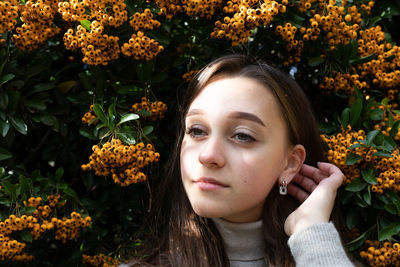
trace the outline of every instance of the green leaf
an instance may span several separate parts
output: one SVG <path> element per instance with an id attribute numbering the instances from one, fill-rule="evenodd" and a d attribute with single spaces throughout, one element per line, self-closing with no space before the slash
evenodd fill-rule
<path id="1" fill-rule="evenodd" d="M 24 207 L 24 213 L 29 214 L 33 214 L 31 213 L 35 212 L 36 208 L 34 207 Z"/>
<path id="2" fill-rule="evenodd" d="M 386 191 L 386 194 L 390 199 L 392 202 L 398 204 L 396 203 L 400 204 L 400 195 L 399 195 L 396 193 L 392 191 L 388 191 L 387 193 Z"/>
<path id="3" fill-rule="evenodd" d="M 33 90 L 30 91 L 24 96 L 27 97 L 33 94 L 41 92 L 50 90 L 54 88 L 55 87 L 54 83 L 39 83 L 34 86 Z"/>
<path id="4" fill-rule="evenodd" d="M 354 192 L 358 192 L 364 189 L 367 185 L 362 179 L 356 178 L 348 184 L 345 188 L 347 191 Z"/>
<path id="5" fill-rule="evenodd" d="M 48 126 L 55 126 L 53 125 L 57 124 L 57 119 L 54 115 L 46 114 L 42 114 L 44 115 L 40 115 L 39 118 L 42 123 Z"/>
<path id="6" fill-rule="evenodd" d="M 32 236 L 29 230 L 27 229 L 23 229 L 23 230 L 19 232 L 20 237 L 23 242 L 27 242 L 32 243 Z"/>
<path id="7" fill-rule="evenodd" d="M 26 178 L 22 175 L 19 176 L 19 180 L 20 190 L 21 194 L 25 194 L 28 195 L 30 191 L 30 187 Z"/>
<path id="8" fill-rule="evenodd" d="M 396 223 L 392 223 L 388 226 L 384 228 L 380 231 L 379 231 L 378 235 L 378 239 L 379 241 L 388 240 L 394 235 L 395 235 L 399 234 L 400 230 L 400 223 L 398 222 Z"/>
<path id="9" fill-rule="evenodd" d="M 357 122 L 360 118 L 360 116 L 362 109 L 362 100 L 359 98 L 357 98 L 357 99 L 353 104 L 351 107 L 350 116 L 349 120 L 351 126 L 355 126 Z"/>
<path id="10" fill-rule="evenodd" d="M 38 110 L 44 110 L 46 109 L 46 105 L 44 101 L 43 100 L 35 99 L 31 99 L 24 102 L 25 106 Z"/>
<path id="11" fill-rule="evenodd" d="M 18 91 L 10 91 L 8 94 L 9 99 L 9 103 L 7 107 L 7 111 L 15 112 L 18 107 L 19 102 L 21 97 L 21 93 Z"/>
<path id="12" fill-rule="evenodd" d="M 2 187 L 3 186 L 6 193 L 11 197 L 11 201 L 13 202 L 16 201 L 16 186 L 11 183 L 7 181 L 3 181 L 2 183 Z"/>
<path id="13" fill-rule="evenodd" d="M 354 144 L 347 148 L 348 149 L 350 150 L 353 149 L 360 147 L 365 147 L 365 145 L 363 144 L 358 143 Z"/>
<path id="14" fill-rule="evenodd" d="M 351 60 L 349 60 L 349 64 L 354 65 L 361 64 L 371 61 L 371 60 L 376 58 L 376 55 L 374 54 L 373 54 L 359 58 Z"/>
<path id="15" fill-rule="evenodd" d="M 57 183 L 60 182 L 62 177 L 64 173 L 64 169 L 61 167 L 59 167 L 56 171 L 55 176 L 55 180 Z"/>
<path id="16" fill-rule="evenodd" d="M 24 135 L 28 134 L 27 133 L 27 126 L 23 120 L 22 119 L 10 116 L 9 115 L 9 119 L 14 128 L 19 132 Z"/>
<path id="17" fill-rule="evenodd" d="M 2 92 L 4 93 L 0 94 L 0 107 L 2 110 L 6 110 L 7 107 L 9 102 L 9 98 L 7 93 L 6 92 Z"/>
<path id="18" fill-rule="evenodd" d="M 130 114 L 126 114 L 123 116 L 121 118 L 117 125 L 119 126 L 120 125 L 124 123 L 132 120 L 136 120 L 139 119 L 139 115 L 132 113 L 128 113 Z"/>
<path id="19" fill-rule="evenodd" d="M 398 132 L 398 131 L 400 127 L 400 120 L 399 120 L 395 122 L 392 127 L 390 131 L 390 135 L 393 139 L 395 137 Z"/>
<path id="20" fill-rule="evenodd" d="M 341 118 L 341 124 L 344 129 L 346 129 L 348 124 L 349 124 L 350 116 L 350 108 L 345 108 L 342 113 Z"/>
<path id="21" fill-rule="evenodd" d="M 79 132 L 82 136 L 87 138 L 91 140 L 95 140 L 99 139 L 92 133 L 94 132 L 90 130 L 85 128 L 83 128 L 79 130 Z"/>
<path id="22" fill-rule="evenodd" d="M 366 191 L 364 191 L 363 196 L 364 201 L 369 205 L 371 205 L 371 190 L 369 185 Z"/>
<path id="23" fill-rule="evenodd" d="M 374 156 L 387 157 L 392 157 L 392 156 L 391 154 L 386 152 L 381 152 L 379 151 L 374 153 L 370 156 Z"/>
<path id="24" fill-rule="evenodd" d="M 346 225 L 348 229 L 353 229 L 358 223 L 360 219 L 360 215 L 359 212 L 354 212 L 354 210 L 348 210 L 346 217 Z"/>
<path id="25" fill-rule="evenodd" d="M 368 145 L 372 144 L 375 138 L 378 134 L 379 132 L 380 134 L 380 130 L 374 130 L 369 132 L 368 132 L 366 137 L 367 143 Z"/>
<path id="26" fill-rule="evenodd" d="M 356 163 L 360 160 L 362 159 L 362 157 L 356 154 L 349 154 L 346 159 L 346 165 L 352 165 Z"/>
<path id="27" fill-rule="evenodd" d="M 355 198 L 353 203 L 357 206 L 361 207 L 362 208 L 366 208 L 368 205 L 361 196 L 359 191 L 358 193 L 357 191 L 356 196 L 356 198 Z"/>
<path id="28" fill-rule="evenodd" d="M 400 217 L 400 209 L 399 211 L 398 206 L 393 203 L 387 203 L 389 204 L 385 204 L 384 207 L 385 210 L 394 215 L 399 215 Z"/>
<path id="29" fill-rule="evenodd" d="M 370 116 L 369 116 L 371 120 L 382 120 L 383 118 L 384 113 L 383 110 L 379 109 L 375 109 L 370 112 Z"/>
<path id="30" fill-rule="evenodd" d="M 377 182 L 376 178 L 374 174 L 374 170 L 369 168 L 365 169 L 362 169 L 361 172 L 363 179 L 368 183 L 373 185 L 377 184 Z"/>
<path id="31" fill-rule="evenodd" d="M 320 57 L 316 57 L 309 59 L 308 63 L 311 67 L 315 67 L 319 65 L 324 62 L 325 62 L 325 59 Z"/>
<path id="32" fill-rule="evenodd" d="M 384 136 L 382 133 L 384 143 L 383 144 L 386 149 L 386 150 L 391 152 L 395 149 L 397 145 L 396 144 L 392 138 L 393 137 L 388 136 Z"/>
<path id="33" fill-rule="evenodd" d="M 9 159 L 13 157 L 12 153 L 11 153 L 7 150 L 3 148 L 0 147 L 0 161 L 3 160 Z"/>
<path id="34" fill-rule="evenodd" d="M 384 195 L 386 194 L 381 194 L 380 196 L 379 194 L 379 199 L 385 204 L 386 204 L 390 203 L 389 199 Z"/>
<path id="35" fill-rule="evenodd" d="M 122 142 L 128 144 L 136 144 L 136 141 L 134 137 L 128 134 L 124 133 L 118 133 L 119 140 L 120 138 Z"/>
<path id="36" fill-rule="evenodd" d="M 0 119 L 0 131 L 2 136 L 5 137 L 7 134 L 10 128 L 10 123 L 9 125 L 8 121 L 4 121 Z"/>
<path id="37" fill-rule="evenodd" d="M 152 132 L 154 128 L 152 127 L 154 126 L 147 126 L 143 128 L 143 135 L 146 136 Z"/>
<path id="38" fill-rule="evenodd" d="M 369 231 L 367 231 L 355 239 L 350 242 L 346 244 L 350 252 L 356 250 L 362 246 L 367 238 L 368 234 Z"/>
<path id="39" fill-rule="evenodd" d="M 0 86 L 1 86 L 14 78 L 16 76 L 13 74 L 7 74 L 3 76 L 0 80 Z"/>
<path id="40" fill-rule="evenodd" d="M 4 177 L 5 173 L 5 168 L 4 167 L 0 167 L 0 178 Z"/>
<path id="41" fill-rule="evenodd" d="M 103 123 L 108 126 L 108 120 L 105 114 L 101 105 L 97 104 L 93 104 L 93 110 L 102 123 Z"/>
<path id="42" fill-rule="evenodd" d="M 116 109 L 115 106 L 116 108 L 116 103 L 113 103 L 109 106 L 108 111 L 108 116 L 109 114 L 108 118 L 110 127 L 112 130 L 115 128 L 115 119 L 117 115 Z"/>
<path id="43" fill-rule="evenodd" d="M 138 115 L 145 117 L 151 116 L 151 112 L 147 110 L 140 110 L 136 112 L 138 113 L 136 114 L 140 114 Z"/>
<path id="44" fill-rule="evenodd" d="M 66 197 L 70 197 L 69 198 L 74 200 L 78 203 L 80 203 L 80 202 L 79 198 L 77 194 L 74 190 L 69 187 L 68 187 L 63 190 L 64 194 L 65 192 Z"/>
<path id="45" fill-rule="evenodd" d="M 89 20 L 81 20 L 80 22 L 81 26 L 85 28 L 86 30 L 90 32 L 91 31 L 90 27 L 91 23 Z"/>

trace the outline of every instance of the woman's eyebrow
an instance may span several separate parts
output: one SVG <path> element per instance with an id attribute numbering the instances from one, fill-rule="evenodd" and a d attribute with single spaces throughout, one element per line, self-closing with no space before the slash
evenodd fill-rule
<path id="1" fill-rule="evenodd" d="M 263 126 L 265 126 L 265 125 L 261 119 L 257 116 L 256 115 L 251 113 L 238 111 L 234 111 L 229 114 L 229 118 L 230 117 L 237 119 L 243 119 L 252 121 L 257 123 Z M 206 113 L 202 110 L 200 109 L 192 109 L 187 113 L 186 117 L 187 117 L 195 115 L 200 115 Z"/>
<path id="2" fill-rule="evenodd" d="M 203 111 L 199 109 L 193 109 L 189 110 L 189 111 L 186 116 L 187 117 L 195 115 L 204 114 L 204 111 Z"/>
<path id="3" fill-rule="evenodd" d="M 230 115 L 229 116 L 236 119 L 243 119 L 252 121 L 257 123 L 263 126 L 265 126 L 265 125 L 261 119 L 257 116 L 255 114 L 244 112 L 235 111 L 235 112 L 230 113 Z"/>

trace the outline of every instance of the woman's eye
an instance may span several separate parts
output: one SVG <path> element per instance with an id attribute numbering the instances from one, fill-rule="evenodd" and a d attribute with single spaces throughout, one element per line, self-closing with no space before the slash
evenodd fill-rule
<path id="1" fill-rule="evenodd" d="M 199 137 L 201 137 L 205 135 L 207 133 L 201 129 L 196 127 L 192 127 L 190 128 L 185 132 L 188 134 L 192 137 L 194 138 Z"/>
<path id="2" fill-rule="evenodd" d="M 252 136 L 242 133 L 238 133 L 234 135 L 234 139 L 235 139 L 240 142 L 247 143 L 249 143 L 255 141 L 255 140 Z"/>

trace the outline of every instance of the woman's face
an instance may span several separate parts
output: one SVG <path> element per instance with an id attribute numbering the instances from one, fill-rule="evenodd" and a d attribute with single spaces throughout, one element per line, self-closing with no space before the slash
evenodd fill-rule
<path id="1" fill-rule="evenodd" d="M 240 77 L 227 77 L 214 81 L 207 85 L 195 99 L 190 106 L 185 120 L 186 128 L 181 150 L 181 174 L 184 187 L 192 207 L 199 216 L 214 218 L 222 218 L 232 222 L 250 222 L 260 219 L 264 202 L 270 191 L 287 166 L 290 147 L 287 136 L 286 128 L 274 96 L 260 83 L 253 79 Z"/>

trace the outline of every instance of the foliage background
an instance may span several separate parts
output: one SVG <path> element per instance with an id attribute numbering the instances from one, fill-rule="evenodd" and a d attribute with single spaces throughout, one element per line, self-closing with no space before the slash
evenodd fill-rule
<path id="1" fill-rule="evenodd" d="M 25 266 L 27 260 L 31 266 L 77 266 L 81 265 L 108 266 L 131 255 L 141 243 L 137 238 L 140 225 L 151 203 L 149 189 L 162 180 L 162 166 L 166 161 L 175 136 L 174 117 L 177 111 L 177 99 L 191 75 L 215 57 L 233 52 L 255 55 L 291 74 L 301 84 L 311 101 L 329 151 L 328 158 L 346 173 L 346 183 L 339 191 L 345 224 L 350 231 L 348 247 L 357 259 L 372 266 L 400 266 L 400 195 L 400 176 L 398 91 L 400 83 L 400 50 L 396 45 L 400 39 L 397 25 L 400 21 L 400 1 L 364 1 L 282 0 L 261 2 L 244 0 L 229 1 L 191 0 L 121 1 L 60 0 L 2 1 L 0 8 L 0 164 L 0 264 L 4 266 Z M 115 184 L 111 176 L 98 176 L 92 171 L 83 171 L 81 166 L 88 163 L 93 144 L 101 146 L 113 138 L 120 138 L 125 144 L 152 143 L 160 156 L 160 162 L 143 168 L 148 181 L 121 187 Z M 51 222 L 51 218 L 72 219 L 74 211 L 92 220 L 91 226 L 77 225 L 79 234 L 63 242 L 57 239 L 56 223 L 48 229 L 41 226 Z M 134 103 L 140 103 L 142 97 L 166 103 L 168 108 L 163 119 L 148 120 L 150 112 L 129 110 Z M 24 214 L 37 217 L 42 230 L 37 239 L 28 224 L 7 229 L 6 220 L 15 221 L 13 214 L 20 219 Z M 61 199 L 45 217 L 38 208 L 23 204 L 32 197 L 41 197 L 43 208 L 49 196 L 59 194 Z M 94 120 L 88 124 L 82 123 L 82 118 L 92 104 Z M 131 44 L 138 58 L 124 52 L 124 43 Z M 142 44 L 135 24 L 150 38 Z M 78 25 L 83 38 L 72 46 Z M 129 23 L 136 12 L 146 14 Z M 20 242 L 24 248 L 19 250 L 13 240 Z M 114 27 L 111 22 L 119 19 L 121 23 Z M 116 36 L 118 40 L 110 40 L 108 36 Z M 79 15 L 67 17 L 74 12 Z M 64 3 L 70 3 L 69 10 Z"/>

